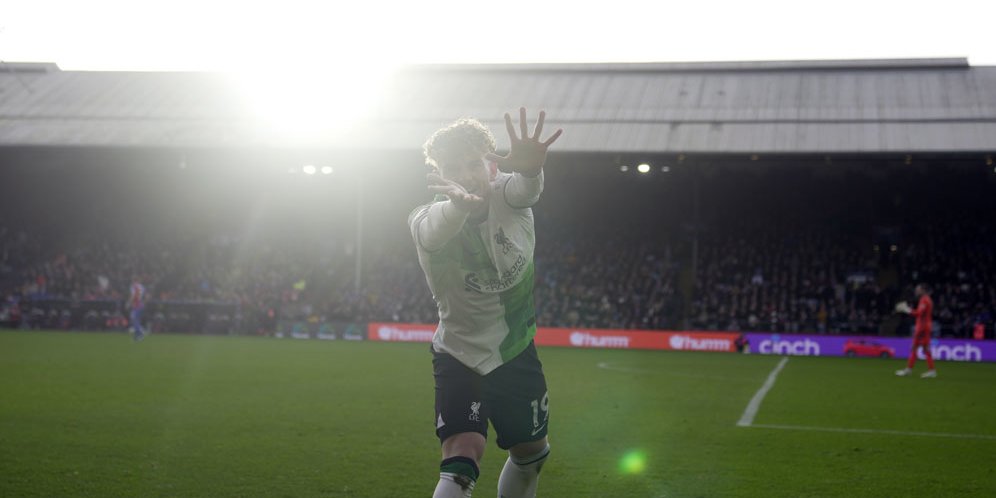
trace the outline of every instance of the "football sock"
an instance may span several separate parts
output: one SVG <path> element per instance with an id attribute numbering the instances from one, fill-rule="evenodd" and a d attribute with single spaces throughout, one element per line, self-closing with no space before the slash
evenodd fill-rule
<path id="1" fill-rule="evenodd" d="M 467 457 L 457 456 L 442 460 L 440 467 L 440 477 L 432 498 L 470 498 L 477 479 L 479 475 L 479 469 L 475 461 Z"/>
<path id="2" fill-rule="evenodd" d="M 534 498 L 536 495 L 539 473 L 550 452 L 550 448 L 548 444 L 543 450 L 536 454 L 525 458 L 516 458 L 510 454 L 499 477 L 498 486 L 498 498 Z"/>

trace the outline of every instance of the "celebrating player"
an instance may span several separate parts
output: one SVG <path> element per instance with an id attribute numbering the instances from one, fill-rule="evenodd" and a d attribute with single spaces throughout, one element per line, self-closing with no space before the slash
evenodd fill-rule
<path id="1" fill-rule="evenodd" d="M 920 376 L 926 378 L 932 378 L 937 376 L 930 348 L 932 321 L 932 313 L 933 303 L 926 285 L 921 283 L 915 287 L 915 292 L 919 300 L 916 309 L 911 309 L 906 302 L 897 303 L 896 311 L 909 314 L 915 317 L 914 338 L 910 354 L 907 363 L 907 367 L 896 372 L 897 376 L 907 376 L 911 374 L 916 358 L 918 348 L 922 348 L 927 362 L 928 370 Z"/>
<path id="2" fill-rule="evenodd" d="M 495 428 L 498 446 L 509 453 L 497 485 L 500 498 L 535 497 L 540 470 L 550 451 L 547 441 L 549 401 L 544 373 L 532 340 L 536 331 L 533 290 L 535 233 L 531 207 L 538 201 L 544 185 L 543 168 L 549 146 L 560 137 L 562 129 L 541 142 L 545 113 L 541 111 L 531 136 L 528 132 L 525 108 L 520 108 L 518 136 L 509 113 L 504 116 L 511 147 L 508 156 L 495 155 L 495 139 L 487 127 L 475 119 L 462 119 L 434 133 L 423 146 L 427 164 L 434 168 L 428 176 L 429 190 L 437 194 L 436 201 L 416 208 L 408 218 L 421 266 L 438 309 L 439 322 L 432 343 L 435 390 L 435 424 L 442 451 L 440 474 L 433 498 L 470 497 L 479 474 L 479 463 L 484 453 L 489 419 Z"/>

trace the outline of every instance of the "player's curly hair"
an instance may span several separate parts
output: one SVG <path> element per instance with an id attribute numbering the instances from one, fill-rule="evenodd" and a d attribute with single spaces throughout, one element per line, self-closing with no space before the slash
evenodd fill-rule
<path id="1" fill-rule="evenodd" d="M 422 145 L 426 164 L 431 167 L 438 168 L 438 164 L 442 157 L 454 150 L 470 148 L 481 153 L 494 152 L 496 148 L 495 138 L 489 128 L 481 122 L 472 118 L 462 118 L 445 127 L 438 130 Z"/>

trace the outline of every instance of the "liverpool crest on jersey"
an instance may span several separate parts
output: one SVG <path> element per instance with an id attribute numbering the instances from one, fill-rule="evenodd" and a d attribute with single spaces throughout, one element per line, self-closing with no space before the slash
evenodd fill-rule
<path id="1" fill-rule="evenodd" d="M 513 244 L 509 238 L 505 234 L 503 229 L 500 225 L 495 236 L 495 242 L 502 247 L 502 254 L 507 255 L 512 248 Z"/>

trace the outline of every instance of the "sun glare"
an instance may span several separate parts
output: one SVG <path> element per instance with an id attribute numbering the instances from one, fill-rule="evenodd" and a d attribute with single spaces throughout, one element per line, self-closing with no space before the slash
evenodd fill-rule
<path id="1" fill-rule="evenodd" d="M 383 88 L 394 68 L 386 66 L 360 65 L 345 67 L 330 63 L 325 67 L 293 68 L 265 70 L 233 73 L 234 81 L 251 113 L 258 121 L 262 128 L 283 140 L 301 143 L 321 142 L 347 130 L 370 115 L 377 105 Z"/>

